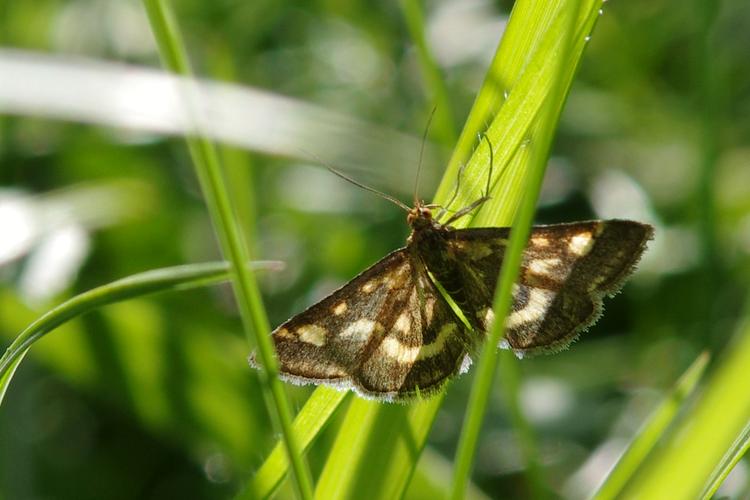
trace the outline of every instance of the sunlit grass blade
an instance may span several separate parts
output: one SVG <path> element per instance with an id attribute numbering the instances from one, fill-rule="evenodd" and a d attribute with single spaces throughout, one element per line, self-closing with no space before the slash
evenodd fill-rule
<path id="1" fill-rule="evenodd" d="M 280 429 L 293 473 L 298 495 L 305 500 L 312 497 L 312 481 L 310 471 L 297 443 L 292 427 L 292 417 L 288 399 L 278 375 L 279 369 L 271 339 L 267 332 L 271 330 L 257 282 L 253 273 L 243 265 L 250 255 L 230 199 L 216 149 L 212 142 L 203 135 L 186 136 L 188 148 L 222 251 L 231 264 L 233 288 L 248 344 L 256 346 L 257 358 L 262 366 L 259 375 L 265 398 L 274 426 Z M 187 56 L 176 21 L 165 0 L 142 0 L 163 62 L 170 70 L 183 75 L 191 75 Z M 195 96 L 185 94 L 184 104 L 190 116 L 195 115 Z"/>
<path id="2" fill-rule="evenodd" d="M 206 286 L 229 280 L 230 275 L 229 264 L 224 262 L 178 266 L 149 271 L 130 276 L 96 288 L 75 296 L 49 311 L 31 324 L 17 336 L 0 359 L 0 404 L 12 379 L 14 372 L 30 347 L 45 335 L 66 322 L 99 307 L 148 294 L 173 290 L 184 290 L 201 286 Z M 284 264 L 276 261 L 260 261 L 250 264 L 255 270 L 278 269 Z"/>
<path id="3" fill-rule="evenodd" d="M 480 197 L 485 186 L 489 154 L 486 147 L 477 147 L 479 133 L 484 131 L 492 143 L 494 152 L 494 165 L 492 198 L 474 218 L 467 217 L 459 224 L 485 226 L 501 224 L 510 225 L 520 202 L 519 192 L 529 158 L 517 159 L 532 132 L 532 128 L 559 69 L 566 93 L 598 16 L 603 2 L 590 0 L 581 1 L 574 27 L 569 34 L 563 13 L 570 3 L 566 0 L 539 2 L 523 0 L 515 3 L 505 34 L 474 104 L 442 180 L 436 198 L 446 200 L 454 188 L 459 169 L 466 164 L 462 174 L 461 189 L 453 206 L 465 206 Z M 570 51 L 562 51 L 563 43 L 569 37 L 571 44 Z"/>
<path id="4" fill-rule="evenodd" d="M 458 500 L 464 496 L 471 474 L 477 442 L 488 403 L 499 356 L 497 347 L 504 333 L 505 319 L 511 308 L 513 285 L 517 279 L 521 263 L 522 254 L 531 229 L 548 156 L 563 103 L 569 89 L 572 73 L 567 70 L 567 62 L 575 47 L 574 40 L 581 2 L 571 1 L 565 3 L 560 12 L 559 21 L 563 29 L 555 57 L 550 57 L 553 63 L 549 90 L 540 104 L 538 120 L 533 123 L 530 145 L 531 151 L 528 166 L 523 172 L 525 180 L 517 217 L 514 222 L 508 246 L 505 252 L 493 304 L 496 319 L 488 335 L 481 353 L 458 445 L 451 498 Z M 533 438 L 517 404 L 517 391 L 509 395 L 511 412 L 524 451 L 531 493 L 534 498 L 546 497 L 546 490 L 538 470 Z M 506 364 L 512 366 L 511 356 L 505 355 Z M 513 374 L 505 366 L 505 373 L 514 380 Z"/>
<path id="5" fill-rule="evenodd" d="M 724 356 L 716 360 L 717 366 L 700 396 L 690 410 L 670 432 L 638 470 L 635 476 L 622 491 L 622 495 L 631 498 L 655 499 L 668 498 L 697 498 L 717 489 L 721 478 L 725 477 L 747 445 L 747 427 L 750 420 L 750 392 L 748 388 L 747 368 L 750 364 L 750 303 L 744 311 L 744 322 L 739 328 L 733 343 L 729 345 Z"/>
<path id="6" fill-rule="evenodd" d="M 443 398 L 439 395 L 428 400 L 406 406 L 379 403 L 356 398 L 351 404 L 317 485 L 315 497 L 319 499 L 352 498 L 384 500 L 401 497 L 410 479 L 423 448 L 428 434 Z"/>
<path id="7" fill-rule="evenodd" d="M 303 452 L 306 452 L 335 412 L 347 397 L 349 393 L 326 387 L 320 387 L 309 397 L 301 411 L 296 415 L 293 425 L 293 429 Z M 244 500 L 250 500 L 256 498 L 267 498 L 274 494 L 286 476 L 289 468 L 289 464 L 282 443 L 278 443 L 266 459 L 248 485 L 236 498 Z"/>
<path id="8" fill-rule="evenodd" d="M 670 392 L 661 403 L 653 412 L 637 434 L 595 495 L 595 499 L 603 500 L 615 498 L 630 479 L 675 419 L 679 412 L 684 409 L 684 404 L 697 388 L 707 366 L 709 359 L 708 353 L 701 353 L 680 378 Z"/>

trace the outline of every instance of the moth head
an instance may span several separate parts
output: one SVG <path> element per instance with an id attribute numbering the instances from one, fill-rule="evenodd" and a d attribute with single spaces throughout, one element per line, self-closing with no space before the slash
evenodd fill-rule
<path id="1" fill-rule="evenodd" d="M 431 209 L 421 204 L 417 204 L 415 207 L 411 208 L 407 216 L 407 223 L 414 229 L 418 229 L 431 226 L 433 222 Z"/>

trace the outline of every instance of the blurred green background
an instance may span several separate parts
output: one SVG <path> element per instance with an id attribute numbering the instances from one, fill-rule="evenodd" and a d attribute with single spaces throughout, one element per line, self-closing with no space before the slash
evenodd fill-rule
<path id="1" fill-rule="evenodd" d="M 523 361 L 522 405 L 536 431 L 546 478 L 559 496 L 578 499 L 594 489 L 660 396 L 704 348 L 720 356 L 741 317 L 750 265 L 750 5 L 746 1 L 684 2 L 658 0 L 605 3 L 565 109 L 541 197 L 538 222 L 561 222 L 590 218 L 632 218 L 655 224 L 658 233 L 639 269 L 622 294 L 607 303 L 604 318 L 567 352 Z M 102 309 L 68 324 L 35 346 L 12 384 L 0 413 L 0 496 L 4 498 L 223 498 L 232 495 L 262 462 L 275 442 L 255 375 L 245 362 L 249 351 L 227 286 L 129 301 Z M 0 336 L 3 346 L 48 308 L 77 293 L 139 271 L 177 264 L 219 259 L 213 235 L 183 140 L 144 132 L 8 115 L 0 117 Z M 192 0 L 174 4 L 196 74 L 297 98 L 418 139 L 438 96 L 431 95 L 398 2 L 200 2 Z M 261 276 L 265 302 L 272 324 L 278 324 L 404 242 L 407 231 L 401 211 L 300 158 L 303 145 L 290 136 L 284 154 L 268 156 L 223 146 L 222 155 L 258 257 L 285 260 L 286 271 Z M 141 4 L 129 0 L 35 1 L 0 4 L 0 46 L 161 67 Z M 506 24 L 511 2 L 445 0 L 424 4 L 426 37 L 447 86 L 450 105 L 440 109 L 421 192 L 429 199 Z M 499 391 L 489 411 L 476 462 L 474 482 L 488 497 L 521 497 L 523 464 Z M 451 385 L 430 437 L 422 469 L 438 479 L 452 459 L 471 381 L 471 372 Z M 375 137 L 370 148 L 342 168 L 409 202 L 419 147 L 405 164 L 395 164 L 387 154 L 390 144 Z M 750 468 L 741 461 L 721 493 L 738 498 L 750 492 Z M 321 469 L 336 423 L 315 444 L 309 458 L 314 475 Z M 302 405 L 311 388 L 289 387 L 295 410 Z M 409 498 L 424 498 L 426 489 L 412 486 Z"/>

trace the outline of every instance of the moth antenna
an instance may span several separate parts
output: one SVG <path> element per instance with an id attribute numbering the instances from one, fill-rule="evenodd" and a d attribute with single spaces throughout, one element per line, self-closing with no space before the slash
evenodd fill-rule
<path id="1" fill-rule="evenodd" d="M 407 212 L 411 212 L 411 208 L 399 200 L 391 196 L 359 182 L 337 170 L 332 167 L 316 154 L 310 151 L 302 150 L 302 153 L 309 155 L 316 159 L 319 163 L 327 168 L 331 172 L 341 178 L 361 188 L 371 192 L 393 203 Z"/>
<path id="2" fill-rule="evenodd" d="M 411 208 L 399 200 L 393 197 L 378 190 L 361 183 L 346 175 L 339 171 L 338 171 L 331 167 L 326 165 L 326 168 L 334 174 L 343 179 L 363 189 L 373 193 L 393 203 L 407 212 L 410 212 Z"/>
<path id="3" fill-rule="evenodd" d="M 433 118 L 436 111 L 436 106 L 434 106 L 428 118 L 422 138 L 418 163 L 418 167 L 416 176 L 415 181 L 413 201 L 414 201 L 414 206 L 417 206 L 419 201 L 418 198 L 418 192 L 421 169 L 424 150 L 426 140 L 429 129 Z"/>

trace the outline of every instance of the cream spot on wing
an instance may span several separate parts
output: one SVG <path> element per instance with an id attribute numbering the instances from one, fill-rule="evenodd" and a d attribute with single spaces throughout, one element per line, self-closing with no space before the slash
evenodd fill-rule
<path id="1" fill-rule="evenodd" d="M 524 308 L 517 311 L 513 311 L 508 317 L 506 323 L 506 328 L 515 328 L 524 324 L 531 323 L 541 319 L 545 314 L 555 295 L 554 291 L 538 288 L 531 288 L 529 292 L 528 300 Z"/>
<path id="2" fill-rule="evenodd" d="M 382 280 L 382 284 L 390 289 L 396 288 L 400 282 L 400 280 L 385 276 Z"/>
<path id="3" fill-rule="evenodd" d="M 384 281 L 391 289 L 399 287 L 404 285 L 404 283 L 408 280 L 410 272 L 410 267 L 405 265 L 400 267 L 393 273 L 391 273 L 390 277 L 385 278 Z"/>
<path id="4" fill-rule="evenodd" d="M 432 297 L 425 299 L 424 309 L 425 315 L 425 319 L 427 324 L 431 323 L 434 313 L 434 308 L 436 300 Z"/>
<path id="5" fill-rule="evenodd" d="M 320 347 L 325 346 L 326 341 L 327 330 L 319 325 L 310 324 L 312 325 L 304 325 L 297 328 L 296 332 L 301 341 Z"/>
<path id="6" fill-rule="evenodd" d="M 286 328 L 279 328 L 274 332 L 274 336 L 281 338 L 292 339 L 295 337 L 289 332 L 290 331 Z"/>
<path id="7" fill-rule="evenodd" d="M 420 275 L 418 278 L 418 284 L 420 288 L 425 289 L 429 289 L 430 285 L 430 283 L 429 279 L 425 276 Z"/>
<path id="8" fill-rule="evenodd" d="M 534 259 L 530 262 L 528 266 L 528 270 L 535 274 L 540 275 L 552 275 L 554 270 L 562 261 L 558 258 L 547 258 L 545 259 Z"/>
<path id="9" fill-rule="evenodd" d="M 593 245 L 594 241 L 590 232 L 585 232 L 580 234 L 573 236 L 570 241 L 568 247 L 571 252 L 579 256 L 586 255 L 590 250 Z"/>
<path id="10" fill-rule="evenodd" d="M 398 331 L 402 333 L 408 333 L 411 328 L 411 318 L 407 312 L 403 312 L 397 319 L 395 323 L 393 328 Z"/>
<path id="11" fill-rule="evenodd" d="M 440 330 L 437 337 L 434 342 L 422 346 L 417 359 L 424 359 L 432 357 L 442 352 L 448 339 L 456 333 L 458 328 L 455 323 L 446 323 Z"/>
<path id="12" fill-rule="evenodd" d="M 350 338 L 355 341 L 364 343 L 368 341 L 371 335 L 377 331 L 382 331 L 383 327 L 377 322 L 366 319 L 360 319 L 348 325 L 342 332 L 340 336 L 343 338 Z"/>
<path id="13" fill-rule="evenodd" d="M 371 280 L 366 283 L 362 286 L 360 290 L 365 293 L 370 293 L 376 288 L 377 284 L 376 280 Z"/>
<path id="14" fill-rule="evenodd" d="M 332 311 L 334 315 L 338 316 L 346 312 L 348 308 L 347 304 L 344 300 L 336 305 L 332 308 Z"/>
<path id="15" fill-rule="evenodd" d="M 440 330 L 437 337 L 434 342 L 420 346 L 409 346 L 405 345 L 396 338 L 392 336 L 386 337 L 380 345 L 379 350 L 381 354 L 400 364 L 404 364 L 409 365 L 418 360 L 425 359 L 436 356 L 442 352 L 447 341 L 457 330 L 457 325 L 454 323 L 446 323 Z"/>
<path id="16" fill-rule="evenodd" d="M 547 247 L 549 244 L 549 240 L 547 237 L 541 236 L 531 237 L 531 242 L 533 246 L 542 247 Z"/>
<path id="17" fill-rule="evenodd" d="M 495 318 L 494 311 L 488 307 L 476 313 L 478 319 L 482 320 L 485 331 L 489 331 Z"/>
<path id="18" fill-rule="evenodd" d="M 322 375 L 327 378 L 342 377 L 348 375 L 336 365 L 316 365 L 316 371 L 321 372 Z"/>

